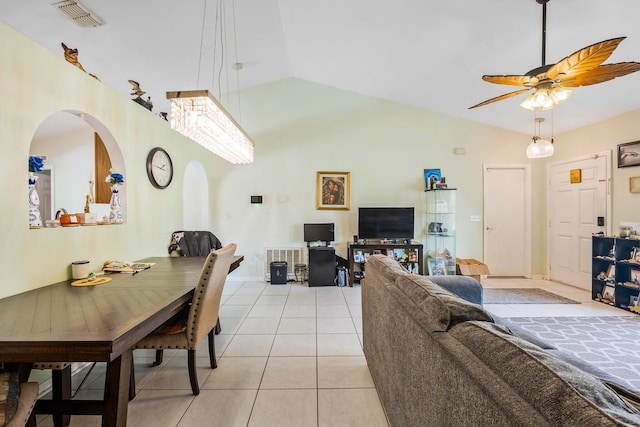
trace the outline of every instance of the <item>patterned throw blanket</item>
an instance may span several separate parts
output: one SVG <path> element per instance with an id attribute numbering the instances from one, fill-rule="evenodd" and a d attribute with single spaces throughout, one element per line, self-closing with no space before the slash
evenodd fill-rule
<path id="1" fill-rule="evenodd" d="M 8 373 L 0 373 L 0 426 L 4 426 L 12 419 L 16 412 L 18 404 L 18 400 L 20 392 L 19 380 L 17 372 L 10 372 Z"/>

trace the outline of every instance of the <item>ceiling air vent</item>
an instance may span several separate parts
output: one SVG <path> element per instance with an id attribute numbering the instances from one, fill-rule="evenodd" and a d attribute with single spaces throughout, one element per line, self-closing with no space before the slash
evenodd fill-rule
<path id="1" fill-rule="evenodd" d="M 104 25 L 104 21 L 81 4 L 74 0 L 65 0 L 56 2 L 51 4 L 65 15 L 73 20 L 77 24 L 82 27 L 96 27 Z"/>

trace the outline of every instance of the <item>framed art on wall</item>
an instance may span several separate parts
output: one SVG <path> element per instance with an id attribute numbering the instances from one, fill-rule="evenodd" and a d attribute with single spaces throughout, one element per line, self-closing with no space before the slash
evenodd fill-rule
<path id="1" fill-rule="evenodd" d="M 316 209 L 335 210 L 349 210 L 350 186 L 350 172 L 317 172 L 316 195 Z"/>
<path id="2" fill-rule="evenodd" d="M 631 177 L 629 178 L 629 182 L 630 192 L 633 193 L 640 193 L 640 176 L 634 176 L 636 177 Z"/>
<path id="3" fill-rule="evenodd" d="M 634 142 L 625 143 L 617 145 L 618 152 L 617 156 L 618 164 L 618 168 L 624 167 L 635 166 L 640 166 L 640 141 L 636 141 Z"/>

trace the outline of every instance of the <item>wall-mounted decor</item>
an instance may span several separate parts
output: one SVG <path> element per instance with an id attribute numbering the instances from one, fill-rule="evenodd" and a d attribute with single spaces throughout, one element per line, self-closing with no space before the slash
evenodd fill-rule
<path id="1" fill-rule="evenodd" d="M 635 141 L 627 143 L 617 145 L 618 151 L 618 156 L 617 154 L 618 164 L 618 168 L 624 167 L 635 166 L 640 166 L 640 141 Z"/>
<path id="2" fill-rule="evenodd" d="M 630 177 L 629 180 L 629 184 L 630 192 L 633 193 L 640 193 L 640 176 L 636 176 L 634 177 Z"/>
<path id="3" fill-rule="evenodd" d="M 571 170 L 570 171 L 570 183 L 581 183 L 582 179 L 581 178 L 581 169 L 573 169 Z"/>
<path id="4" fill-rule="evenodd" d="M 350 172 L 317 172 L 316 208 L 328 210 L 349 210 L 350 184 Z"/>

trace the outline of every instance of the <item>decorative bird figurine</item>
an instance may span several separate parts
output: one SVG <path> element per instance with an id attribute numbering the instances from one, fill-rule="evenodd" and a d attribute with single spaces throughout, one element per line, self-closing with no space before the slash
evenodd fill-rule
<path id="1" fill-rule="evenodd" d="M 160 117 L 166 121 L 168 121 L 168 117 L 167 119 L 168 113 L 166 112 L 160 112 Z"/>
<path id="2" fill-rule="evenodd" d="M 128 81 L 132 86 L 132 91 L 131 95 L 135 95 L 138 97 L 139 97 L 147 92 L 141 90 L 140 87 L 139 83 L 133 80 L 128 80 Z"/>

